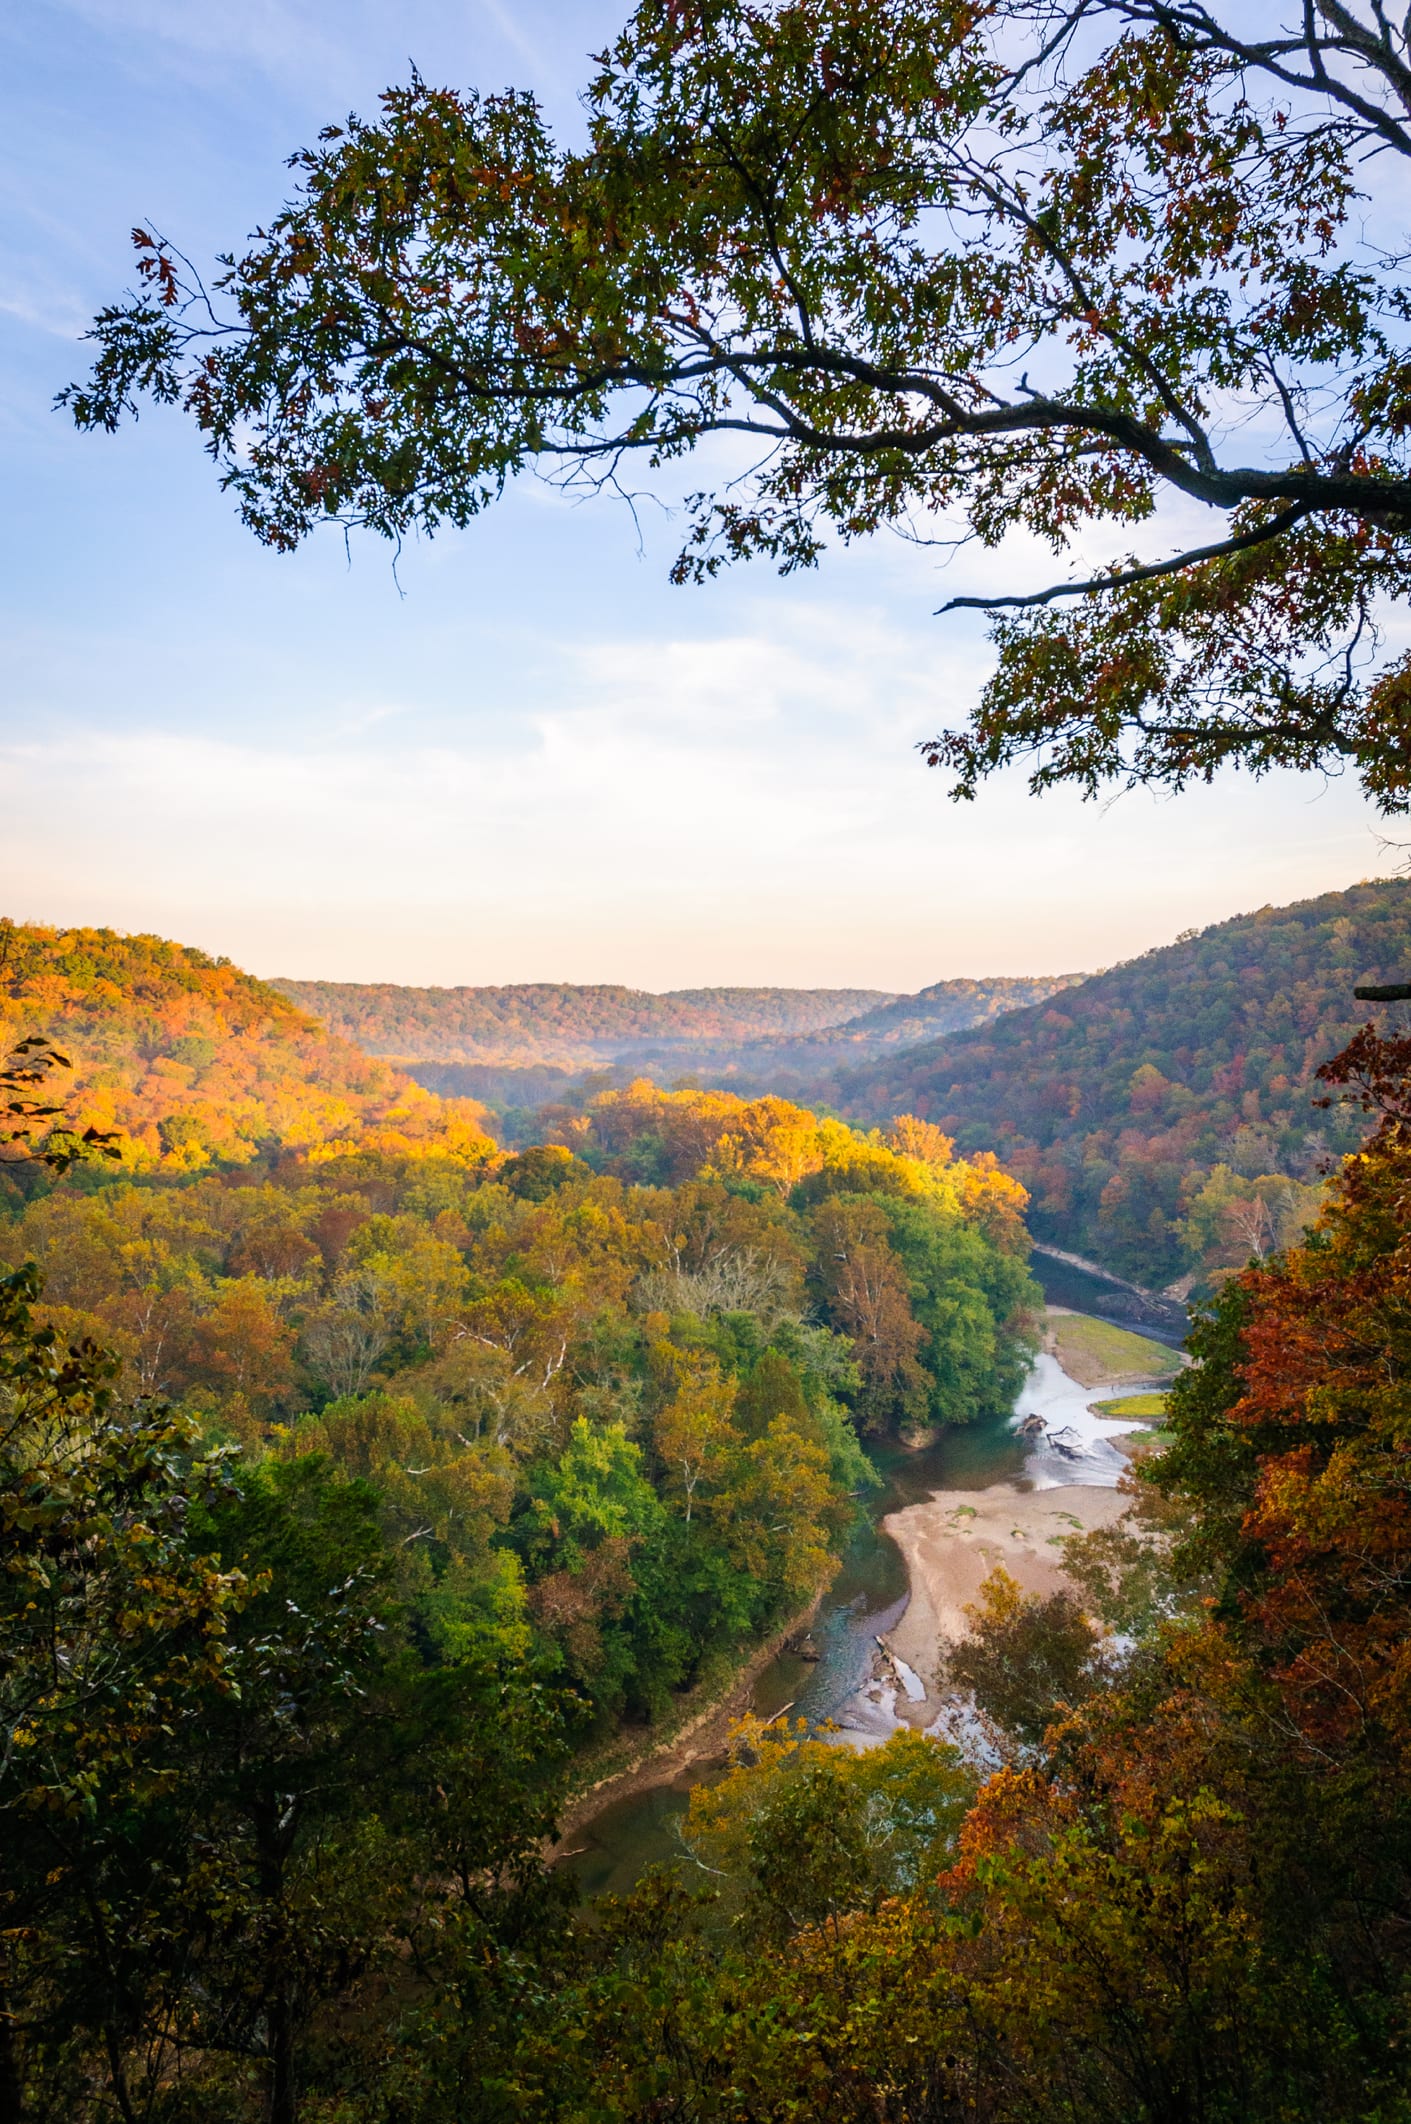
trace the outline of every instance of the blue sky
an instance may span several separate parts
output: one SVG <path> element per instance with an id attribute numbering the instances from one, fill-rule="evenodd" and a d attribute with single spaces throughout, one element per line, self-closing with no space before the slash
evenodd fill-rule
<path id="1" fill-rule="evenodd" d="M 377 542 L 316 538 L 294 557 L 273 556 L 241 530 L 180 418 L 156 413 L 117 439 L 76 437 L 49 404 L 84 364 L 78 338 L 91 311 L 130 284 L 129 226 L 154 221 L 198 262 L 234 245 L 285 196 L 284 156 L 416 64 L 432 80 L 533 87 L 561 127 L 573 128 L 585 54 L 607 40 L 623 9 L 589 0 L 246 0 L 238 9 L 178 0 L 28 0 L 0 25 L 0 445 L 6 469 L 0 912 L 172 934 L 268 974 L 417 981 L 620 980 L 655 989 L 727 981 L 913 988 L 945 976 L 1102 966 L 1226 914 L 1347 884 L 1400 863 L 1351 785 L 1234 779 L 1177 801 L 1029 799 L 1017 777 L 956 808 L 912 748 L 972 701 L 988 657 L 980 622 L 929 617 L 947 594 L 1047 580 L 1052 561 L 1016 546 L 937 572 L 933 558 L 891 542 L 825 558 L 819 574 L 782 582 L 757 567 L 700 592 L 669 587 L 673 524 L 604 502 L 573 506 L 532 480 L 469 530 L 391 560 Z"/>

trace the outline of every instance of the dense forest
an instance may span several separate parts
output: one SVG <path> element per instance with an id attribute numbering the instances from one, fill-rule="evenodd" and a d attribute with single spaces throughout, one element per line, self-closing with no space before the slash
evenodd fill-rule
<path id="1" fill-rule="evenodd" d="M 844 1060 L 987 1020 L 998 1013 L 1037 1001 L 1065 986 L 1071 977 L 998 977 L 942 981 L 912 996 L 891 996 L 877 991 L 733 988 L 682 990 L 660 995 L 618 987 L 528 984 L 503 988 L 423 988 L 278 979 L 271 984 L 309 1014 L 368 1051 L 414 1065 L 469 1065 L 487 1070 L 571 1070 L 618 1062 L 634 1066 L 731 1075 L 756 1089 L 805 1088 Z"/>
<path id="2" fill-rule="evenodd" d="M 23 1154 L 0 1167 L 12 1204 L 0 1232 L 0 1259 L 39 1265 L 42 1316 L 68 1344 L 89 1338 L 117 1354 L 119 1391 L 159 1397 L 251 1459 L 314 1454 L 385 1487 L 397 1526 L 429 1517 L 415 1555 L 436 1625 L 552 1658 L 603 1720 L 652 1717 L 704 1664 L 799 1601 L 816 1582 L 867 1472 L 858 1435 L 915 1434 L 1004 1407 L 1018 1385 L 1035 1293 L 1024 1271 L 1023 1192 L 988 1159 L 957 1161 L 942 1135 L 908 1119 L 870 1137 L 777 1100 L 634 1087 L 554 1116 L 561 1141 L 507 1153 L 458 1112 L 333 1038 L 236 970 L 156 939 L 12 929 L 8 1014 L 63 1039 L 77 1060 L 68 1120 L 117 1131 L 119 1164 L 53 1184 Z"/>
<path id="3" fill-rule="evenodd" d="M 73 1069 L 64 1091 L 74 1125 L 120 1132 L 125 1170 L 179 1173 L 248 1163 L 276 1144 L 312 1155 L 351 1144 L 395 1150 L 432 1145 L 473 1154 L 492 1148 L 482 1131 L 483 1110 L 469 1102 L 442 1100 L 299 1011 L 276 991 L 222 960 L 160 938 L 93 928 L 60 930 L 0 920 L 0 1048 L 38 1032 L 71 1054 Z"/>
<path id="4" fill-rule="evenodd" d="M 395 1974 L 412 1925 L 417 1965 L 453 1967 L 504 1914 L 558 1909 L 536 1856 L 558 1793 L 625 1730 L 651 1735 L 818 1593 L 872 1475 L 865 1440 L 920 1437 L 1008 1406 L 1034 1343 L 1022 1188 L 915 1119 L 866 1135 L 783 1102 L 634 1086 L 555 1117 L 564 1140 L 510 1152 L 425 1092 L 399 1127 L 406 1086 L 234 969 L 152 938 L 11 928 L 7 1012 L 64 1040 L 75 1064 L 70 1110 L 23 1122 L 0 1165 L 10 1204 L 0 1224 L 0 1420 L 11 1603 L 0 1683 L 14 1746 L 0 1766 L 0 1820 L 36 1824 L 33 1860 L 0 1884 L 5 1955 L 0 2087 L 32 2086 L 33 2115 L 185 2113 L 185 2100 L 292 2115 L 292 2078 L 318 2077 L 353 1987 L 371 2030 L 425 1987 Z M 118 1159 L 49 1172 L 45 1147 L 95 1113 L 117 1137 Z"/>
<path id="5" fill-rule="evenodd" d="M 622 1049 L 647 1042 L 740 1041 L 771 1033 L 808 1034 L 897 1000 L 880 990 L 748 988 L 691 989 L 658 994 L 622 986 L 530 983 L 499 987 L 425 987 L 280 978 L 270 984 L 305 1011 L 372 1054 L 409 1059 L 473 1062 L 583 1062 L 613 1057 Z"/>
<path id="6" fill-rule="evenodd" d="M 726 1776 L 693 1794 L 680 1868 L 579 1913 L 544 1853 L 575 1759 L 614 1720 L 656 1718 L 691 1675 L 811 1590 L 865 1474 L 854 1426 L 906 1421 L 914 1372 L 869 1373 L 863 1290 L 915 1357 L 923 1258 L 1023 1299 L 1023 1267 L 998 1244 L 1017 1206 L 1012 1182 L 958 1165 L 921 1121 L 880 1144 L 790 1110 L 717 1107 L 710 1169 L 673 1187 L 596 1172 L 563 1145 L 477 1164 L 443 1151 L 285 1160 L 257 1187 L 241 1172 L 60 1185 L 27 1205 L 6 1236 L 25 1263 L 0 1280 L 0 1506 L 4 1515 L 3 1999 L 0 2084 L 15 2118 L 362 2124 L 848 2120 L 1249 2119 L 1403 2119 L 1407 1884 L 1403 1250 L 1397 1213 L 1411 1176 L 1411 1047 L 1363 1038 L 1335 1075 L 1384 1115 L 1366 1155 L 1342 1168 L 1313 1242 L 1228 1282 L 1171 1397 L 1166 1450 L 1137 1464 L 1130 1521 L 1066 1542 L 1072 1589 L 1039 1600 L 994 1574 L 948 1672 L 972 1705 L 980 1758 L 910 1729 L 856 1753 L 784 1720 L 738 1728 Z M 698 1096 L 643 1087 L 596 1103 L 584 1148 L 661 1172 L 688 1155 Z M 191 1378 L 179 1327 L 168 1363 L 150 1324 L 176 1292 L 197 1319 L 240 1297 Z M 284 1340 L 236 1327 L 256 1292 Z M 176 1398 L 132 1397 L 149 1360 Z M 120 1348 L 72 1339 L 84 1311 Z"/>
<path id="7" fill-rule="evenodd" d="M 1341 1167 L 1312 1241 L 1232 1278 L 1192 1339 L 1196 1362 L 1173 1389 L 1166 1450 L 1138 1463 L 1129 1524 L 1067 1544 L 1072 1590 L 1038 1600 L 997 1573 L 948 1667 L 990 1737 L 983 1771 L 937 1740 L 902 1733 L 880 1749 L 853 1755 L 786 1723 L 742 1730 L 727 1778 L 694 1794 L 685 1836 L 700 1872 L 650 1880 L 552 1961 L 560 1977 L 544 2040 L 518 2046 L 515 2075 L 536 2113 L 567 2118 L 871 2119 L 1110 2120 L 1387 2119 L 1406 2117 L 1407 1742 L 1404 1202 L 1411 1175 L 1411 1044 L 1363 1037 L 1327 1077 L 1375 1107 L 1381 1122 L 1365 1155 Z"/>
<path id="8" fill-rule="evenodd" d="M 994 977 L 979 980 L 957 978 L 938 982 L 911 995 L 900 996 L 864 1011 L 844 1024 L 831 1028 L 829 1036 L 842 1050 L 853 1045 L 906 1046 L 975 1024 L 986 1023 L 1007 1012 L 1039 1003 L 1082 980 L 1082 975 Z"/>
<path id="9" fill-rule="evenodd" d="M 624 1091 L 639 1053 L 654 1076 L 691 1074 L 745 1091 L 816 1101 L 876 1126 L 903 1110 L 933 1121 L 968 1153 L 990 1150 L 1031 1190 L 1033 1234 L 1149 1284 L 1200 1287 L 1297 1234 L 1318 1208 L 1325 1162 L 1357 1141 L 1357 1124 L 1316 1106 L 1312 1071 L 1363 1018 L 1350 993 L 1359 979 L 1392 978 L 1411 962 L 1411 904 L 1401 881 L 1383 881 L 1230 920 L 1094 977 L 941 982 L 913 997 L 893 997 L 812 1032 L 768 1028 L 763 1010 L 749 1039 L 605 1040 L 595 1052 Z M 373 1043 L 400 1049 L 416 1079 L 444 1096 L 487 1100 L 497 1111 L 496 1130 L 524 1141 L 564 1127 L 555 1105 L 587 1105 L 593 1083 L 576 1084 L 587 1050 L 553 1064 L 555 1024 L 571 1024 L 578 999 L 619 993 L 593 990 L 421 991 L 302 983 L 296 993 L 338 1032 L 357 1028 L 366 995 Z M 444 1037 L 435 999 L 523 998 L 498 1035 L 476 1015 L 461 1021 L 500 1061 L 415 1060 Z M 726 990 L 630 1001 L 695 1006 L 713 996 L 799 997 L 800 1019 L 834 992 Z"/>
<path id="10" fill-rule="evenodd" d="M 1318 1107 L 1314 1071 L 1368 1015 L 1351 991 L 1362 980 L 1405 978 L 1411 966 L 1411 885 L 1390 879 L 1220 923 L 1069 988 L 1061 997 L 850 1073 L 840 1083 L 842 1109 L 863 1117 L 906 1108 L 953 1133 L 961 1147 L 991 1149 L 1030 1189 L 1035 1237 L 1089 1255 L 1148 1284 L 1227 1270 L 1295 1235 L 1314 1211 L 1324 1161 L 1359 1140 L 1356 1119 Z"/>
<path id="11" fill-rule="evenodd" d="M 852 1072 L 853 1126 L 771 1084 L 585 1081 L 511 1143 L 314 1030 L 230 969 L 138 939 L 131 1021 L 111 974 L 123 942 L 34 938 L 1 1078 L 7 1273 L 0 1275 L 0 2114 L 22 2124 L 1389 2124 L 1411 2124 L 1411 1040 L 1395 1016 L 1355 1027 L 1358 979 L 1407 981 L 1407 885 L 1378 883 L 1220 925 L 1028 1008 Z M 1090 797 L 1285 773 L 1346 774 L 1384 818 L 1411 814 L 1411 358 L 1404 168 L 1411 160 L 1411 16 L 1373 0 L 1254 10 L 1212 0 L 642 0 L 597 53 L 565 138 L 532 88 L 487 94 L 416 71 L 291 155 L 285 197 L 206 272 L 156 228 L 135 228 L 136 283 L 93 318 L 90 372 L 58 395 L 80 430 L 113 433 L 153 404 L 189 423 L 244 525 L 274 551 L 368 531 L 397 552 L 475 523 L 533 469 L 565 495 L 662 502 L 683 587 L 756 557 L 789 577 L 887 529 L 940 564 L 969 549 L 956 606 L 985 610 L 993 655 L 950 654 L 965 706 L 917 750 L 962 800 L 1002 773 Z M 549 1848 L 568 1798 L 627 1729 L 658 1733 L 765 1631 L 792 1630 L 828 1572 L 876 1437 L 905 1445 L 1004 1404 L 1026 1353 L 1025 1191 L 994 1151 L 1032 1176 L 1043 1230 L 1145 1275 L 1204 1279 L 1188 1354 L 1100 1516 L 1054 1509 L 1030 1590 L 985 1559 L 977 1502 L 923 1505 L 939 1560 L 967 1561 L 976 1596 L 930 1637 L 944 1717 L 856 1750 L 800 1719 L 745 1720 L 684 1819 L 682 1860 L 581 1911 Z M 981 1491 L 1017 1565 L 1025 1534 L 1007 1480 Z M 811 714 L 825 763 L 840 727 L 824 688 Z M 51 1090 L 86 1033 L 71 1112 Z M 530 626 L 555 624 L 542 568 Z"/>

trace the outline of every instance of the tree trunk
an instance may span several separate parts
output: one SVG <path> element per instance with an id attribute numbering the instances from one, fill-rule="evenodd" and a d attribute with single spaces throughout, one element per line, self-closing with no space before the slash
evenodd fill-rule
<path id="1" fill-rule="evenodd" d="M 263 1930 L 268 1988 L 265 1995 L 268 2053 L 267 2124 L 297 2124 L 295 1985 L 290 1971 L 290 1948 L 285 1901 L 288 1823 L 281 1824 L 275 1803 L 268 1801 L 252 1806 L 258 1885 L 266 1922 Z"/>
<path id="2" fill-rule="evenodd" d="M 0 1978 L 0 2124 L 24 2124 L 24 2097 L 13 2014 L 7 1989 Z"/>
<path id="3" fill-rule="evenodd" d="M 295 2024 L 287 1998 L 282 1993 L 270 2002 L 268 2017 L 270 2072 L 269 2085 L 268 2124 L 297 2124 L 297 2093 L 295 2079 Z"/>

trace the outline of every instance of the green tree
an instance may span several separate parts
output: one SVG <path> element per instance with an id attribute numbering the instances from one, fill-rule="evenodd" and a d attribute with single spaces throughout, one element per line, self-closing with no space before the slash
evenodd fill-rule
<path id="1" fill-rule="evenodd" d="M 231 1649 L 240 1692 L 211 1712 L 199 1761 L 193 1768 L 203 1836 L 217 1851 L 208 1886 L 206 1951 L 200 1961 L 202 2041 L 209 2049 L 254 2065 L 266 2084 L 270 2124 L 293 2124 L 308 2066 L 306 2047 L 319 2012 L 334 1995 L 352 1992 L 389 1947 L 412 1864 L 394 1811 L 383 1814 L 400 1765 L 430 1738 L 418 1670 L 399 1622 L 387 1550 L 377 1529 L 377 1496 L 367 1484 L 341 1477 L 316 1455 L 242 1471 L 232 1498 L 211 1515 L 204 1531 L 221 1555 L 258 1582 Z"/>
<path id="2" fill-rule="evenodd" d="M 912 1313 L 927 1335 L 924 1350 L 931 1421 L 944 1426 L 1009 1411 L 1022 1383 L 1035 1343 L 1027 1324 L 1037 1316 L 1041 1293 L 1028 1275 L 1024 1258 L 986 1243 L 980 1232 L 922 1199 L 891 1198 L 879 1203 L 886 1217 L 891 1241 L 909 1281 Z"/>
<path id="3" fill-rule="evenodd" d="M 797 1427 L 806 1421 L 809 1411 L 803 1385 L 792 1364 L 776 1348 L 766 1348 L 756 1359 L 740 1388 L 734 1407 L 735 1422 L 746 1436 L 761 1435 L 775 1415 L 787 1416 Z"/>
<path id="4" fill-rule="evenodd" d="M 981 1712 L 1003 1736 L 1032 1751 L 1043 1741 L 1045 1731 L 1064 1709 L 1074 1707 L 1093 1694 L 1105 1679 L 1098 1631 L 1073 1593 L 1063 1589 L 1042 1598 L 1024 1595 L 1018 1583 L 999 1566 L 983 1582 L 980 1601 L 966 1609 L 971 1631 L 946 1653 L 949 1681 L 970 1692 Z"/>
<path id="5" fill-rule="evenodd" d="M 378 120 L 333 124 L 295 162 L 300 188 L 210 292 L 161 236 L 135 231 L 143 292 L 99 315 L 92 378 L 63 395 L 80 427 L 113 429 L 145 397 L 182 404 L 256 534 L 284 549 L 330 518 L 396 536 L 469 521 L 527 464 L 605 486 L 635 462 L 661 470 L 717 434 L 739 443 L 717 485 L 697 494 L 677 576 L 700 579 L 735 557 L 764 554 L 786 571 L 815 563 L 829 531 L 846 540 L 945 516 L 987 546 L 1018 530 L 1060 551 L 1088 525 L 1145 526 L 1168 495 L 1214 512 L 1211 537 L 990 604 L 1025 607 L 998 620 L 999 667 L 970 726 L 926 748 L 965 794 L 1006 761 L 1030 760 L 1034 785 L 1206 779 L 1222 764 L 1352 767 L 1385 811 L 1411 803 L 1411 665 L 1376 659 L 1375 603 L 1408 588 L 1408 386 L 1402 232 L 1367 220 L 1366 156 L 1405 167 L 1408 35 L 1380 5 L 1308 7 L 1293 34 L 1260 39 L 1237 10 L 1187 0 L 1003 1 L 977 9 L 966 0 L 642 0 L 588 85 L 586 146 L 559 148 L 530 96 L 461 94 L 419 80 L 386 93 Z"/>
<path id="6" fill-rule="evenodd" d="M 498 1447 L 466 1442 L 455 1411 L 382 1392 L 327 1405 L 318 1415 L 303 1418 L 277 1442 L 277 1451 L 291 1458 L 320 1452 L 344 1474 L 369 1483 L 377 1496 L 379 1527 L 394 1560 L 394 1579 L 420 1641 L 441 1659 L 490 1659 L 526 1656 L 528 1630 L 519 1557 L 495 1542 L 511 1511 L 514 1484 L 508 1455 Z"/>
<path id="7" fill-rule="evenodd" d="M 230 1699 L 228 1629 L 252 1585 L 187 1537 L 192 1512 L 222 1491 L 224 1460 L 193 1455 L 193 1425 L 160 1404 L 124 1405 L 115 1394 L 116 1360 L 90 1343 L 65 1351 L 52 1328 L 35 1320 L 40 1278 L 32 1263 L 0 1281 L 0 1718 L 0 2109 L 7 2118 L 49 2114 L 70 2098 L 76 2115 L 89 2076 L 98 2075 L 116 2112 L 127 2121 L 143 2113 L 171 2056 L 166 2043 L 141 2041 L 161 2019 L 169 1945 L 165 1882 L 177 1858 L 163 1795 L 201 1744 L 212 1707 Z"/>
<path id="8" fill-rule="evenodd" d="M 1261 1258 L 1294 1242 L 1315 1217 L 1324 1197 L 1322 1187 L 1302 1184 L 1282 1174 L 1264 1172 L 1248 1178 L 1224 1163 L 1217 1164 L 1191 1199 L 1180 1226 L 1181 1238 L 1191 1260 L 1201 1272 L 1241 1267 L 1252 1257 Z"/>
<path id="9" fill-rule="evenodd" d="M 552 1833 L 563 1724 L 531 1664 L 497 1659 L 494 1641 L 418 1643 L 375 1487 L 313 1453 L 243 1468 L 225 1493 L 193 1518 L 194 1530 L 252 1589 L 230 1629 L 227 1670 L 234 1687 L 208 1699 L 199 1731 L 188 1738 L 171 1804 L 187 1839 L 167 1878 L 167 2027 L 203 2100 L 244 2115 L 252 2080 L 269 2124 L 292 2124 L 315 2099 L 356 2099 L 369 2074 L 385 2071 L 406 2006 L 410 1971 L 420 1987 L 473 1987 L 473 1965 L 555 1919 L 543 1877 L 542 1844 Z"/>
<path id="10" fill-rule="evenodd" d="M 836 1925 L 848 1915 L 927 1886 L 951 1859 L 963 1816 L 974 1796 L 975 1780 L 953 1748 L 903 1728 L 879 1748 L 852 1752 L 809 1734 L 805 1723 L 745 1721 L 733 1730 L 728 1771 L 718 1782 L 694 1790 L 684 1835 L 691 1852 L 716 1876 L 730 1882 L 738 1918 L 750 1933 L 777 1940 L 809 1926 Z"/>
<path id="11" fill-rule="evenodd" d="M 643 1452 L 618 1423 L 596 1428 L 581 1416 L 573 1424 L 565 1452 L 557 1462 L 541 1464 L 530 1472 L 531 1501 L 514 1528 L 530 1576 L 529 1605 L 536 1622 L 561 1652 L 568 1678 L 583 1691 L 600 1715 L 617 1715 L 627 1703 L 648 1707 L 659 1694 L 659 1673 L 670 1683 L 679 1678 L 688 1652 L 671 1598 L 654 1604 L 644 1596 L 643 1583 L 667 1539 L 668 1513 L 643 1471 Z"/>

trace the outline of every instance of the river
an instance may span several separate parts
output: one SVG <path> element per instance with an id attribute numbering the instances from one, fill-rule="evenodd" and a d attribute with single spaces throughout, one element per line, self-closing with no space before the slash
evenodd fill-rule
<path id="1" fill-rule="evenodd" d="M 1114 1482 L 1115 1468 L 1044 1467 L 1042 1452 L 1031 1456 L 1007 1416 L 948 1432 L 928 1450 L 874 1449 L 871 1455 L 884 1483 L 868 1494 L 811 1634 L 822 1657 L 812 1663 L 785 1651 L 762 1670 L 753 1692 L 753 1710 L 767 1718 L 786 1709 L 815 1721 L 830 1718 L 857 1696 L 872 1666 L 876 1638 L 892 1630 L 908 1605 L 909 1590 L 903 1557 L 880 1523 L 887 1515 L 946 1490 L 973 1491 L 1011 1480 Z M 691 1788 L 719 1773 L 723 1758 L 702 1755 L 682 1768 L 674 1777 L 611 1803 L 575 1833 L 572 1852 L 564 1856 L 585 1896 L 625 1893 L 647 1866 L 681 1856 L 679 1829 Z M 1180 1342 L 1185 1311 L 1168 1300 L 1134 1306 L 1132 1296 L 1083 1271 L 1036 1253 L 1031 1266 L 1048 1302 L 1095 1314 L 1163 1341 Z M 1066 1378 L 1052 1358 L 1043 1358 L 1020 1398 L 1020 1410 L 1041 1406 L 1052 1419 L 1094 1435 L 1115 1428 L 1080 1415 L 1091 1396 Z M 1035 1392 L 1045 1373 L 1048 1392 Z"/>
<path id="2" fill-rule="evenodd" d="M 916 1453 L 894 1448 L 871 1452 L 884 1484 L 868 1494 L 811 1634 L 822 1657 L 811 1663 L 785 1651 L 764 1668 L 754 1688 L 753 1709 L 768 1718 L 786 1709 L 815 1721 L 829 1718 L 860 1689 L 873 1663 L 876 1636 L 891 1630 L 906 1608 L 909 1588 L 902 1555 L 879 1523 L 888 1514 L 946 1489 L 971 1490 L 1022 1475 L 1026 1450 L 1006 1417 L 947 1433 L 934 1447 Z M 646 1866 L 680 1857 L 679 1827 L 691 1788 L 717 1773 L 721 1759 L 706 1756 L 689 1764 L 673 1779 L 610 1804 L 574 1834 L 574 1851 L 565 1858 L 585 1896 L 626 1893 Z"/>
<path id="3" fill-rule="evenodd" d="M 1036 1248 L 1030 1262 L 1030 1272 L 1042 1288 L 1047 1303 L 1090 1314 L 1131 1331 L 1177 1347 L 1183 1343 L 1190 1323 L 1187 1308 L 1180 1302 L 1103 1275 L 1099 1269 L 1081 1266 L 1078 1261 Z"/>

